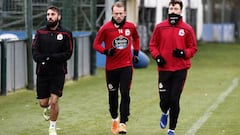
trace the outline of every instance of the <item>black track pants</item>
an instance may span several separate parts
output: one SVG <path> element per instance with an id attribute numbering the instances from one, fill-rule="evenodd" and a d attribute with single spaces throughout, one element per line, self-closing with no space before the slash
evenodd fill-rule
<path id="1" fill-rule="evenodd" d="M 162 111 L 162 112 L 167 113 L 169 110 L 169 115 L 170 119 L 169 128 L 170 129 L 174 130 L 176 127 L 179 114 L 180 110 L 180 100 L 181 94 L 183 89 L 187 74 L 187 69 L 183 69 L 185 70 L 171 71 L 160 71 L 159 74 L 159 79 L 158 79 L 160 102 L 160 107 Z"/>
<path id="2" fill-rule="evenodd" d="M 123 123 L 127 122 L 128 121 L 128 117 L 130 114 L 129 110 L 130 104 L 130 89 L 131 85 L 132 77 L 133 72 L 132 67 L 123 67 L 125 68 L 115 69 L 117 70 L 106 71 L 106 76 L 107 86 L 109 93 L 109 110 L 112 117 L 113 118 L 117 118 L 118 116 L 118 89 L 120 88 L 121 99 L 120 104 L 120 122 Z"/>

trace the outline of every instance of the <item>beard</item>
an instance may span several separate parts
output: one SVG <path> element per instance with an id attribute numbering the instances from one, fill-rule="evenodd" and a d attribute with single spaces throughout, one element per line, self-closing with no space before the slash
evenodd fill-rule
<path id="1" fill-rule="evenodd" d="M 59 20 L 55 20 L 57 21 L 49 22 L 48 20 L 47 24 L 47 27 L 53 28 L 59 24 Z"/>
<path id="2" fill-rule="evenodd" d="M 121 27 L 125 24 L 126 20 L 126 15 L 123 20 L 121 22 L 117 22 L 112 16 L 112 20 L 111 20 L 114 25 L 118 28 L 123 28 Z"/>

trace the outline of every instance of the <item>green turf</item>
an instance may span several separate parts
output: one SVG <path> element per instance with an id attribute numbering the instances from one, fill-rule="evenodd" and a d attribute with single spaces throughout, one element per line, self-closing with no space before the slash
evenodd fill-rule
<path id="1" fill-rule="evenodd" d="M 219 96 L 231 85 L 234 78 L 240 78 L 240 70 L 239 72 L 240 63 L 238 59 L 240 58 L 240 45 L 228 44 L 202 44 L 199 44 L 199 50 L 196 56 L 192 60 L 192 67 L 189 71 L 187 80 L 181 100 L 181 111 L 176 131 L 176 135 L 184 135 L 189 129 L 207 110 L 211 105 L 215 103 Z M 63 96 L 60 101 L 60 113 L 57 125 L 59 135 L 111 135 L 110 129 L 111 119 L 108 110 L 108 99 L 105 81 L 105 74 L 103 69 L 98 69 L 96 76 L 87 76 L 79 79 L 79 81 L 67 81 L 64 91 Z M 159 117 L 161 113 L 159 107 L 159 100 L 157 86 L 157 77 L 156 64 L 151 59 L 151 63 L 147 68 L 134 70 L 134 74 L 131 92 L 131 115 L 127 124 L 128 135 L 162 135 L 167 134 L 167 129 L 163 130 L 159 128 Z M 35 91 L 25 90 L 18 90 L 14 93 L 10 93 L 6 96 L 0 96 L 0 135 L 46 135 L 48 130 L 49 123 L 43 120 L 41 115 L 42 111 L 35 97 Z M 212 111 L 210 116 L 204 124 L 197 130 L 196 135 L 238 135 L 240 132 L 240 117 L 239 113 L 240 109 L 239 105 L 240 103 L 240 83 L 238 87 L 231 92 L 226 98 L 216 109 Z"/>

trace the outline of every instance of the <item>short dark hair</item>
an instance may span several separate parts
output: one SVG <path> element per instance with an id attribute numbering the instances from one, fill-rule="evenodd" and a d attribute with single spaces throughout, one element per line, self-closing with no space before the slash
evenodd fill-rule
<path id="1" fill-rule="evenodd" d="M 55 6 L 51 5 L 53 6 L 49 6 L 47 10 L 50 10 L 48 9 L 55 11 L 60 15 L 61 15 L 61 12 L 59 8 Z"/>
<path id="2" fill-rule="evenodd" d="M 120 1 L 118 1 L 113 4 L 111 10 L 112 8 L 112 12 L 114 7 L 120 7 L 118 8 L 123 7 L 125 12 L 126 10 L 124 3 Z"/>
<path id="3" fill-rule="evenodd" d="M 182 11 L 183 5 L 183 4 L 182 0 L 170 0 L 169 5 L 173 5 L 174 7 L 175 4 L 179 4 Z"/>

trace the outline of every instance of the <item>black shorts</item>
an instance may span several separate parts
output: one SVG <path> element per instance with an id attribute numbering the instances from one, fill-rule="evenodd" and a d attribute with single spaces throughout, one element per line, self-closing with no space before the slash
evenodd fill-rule
<path id="1" fill-rule="evenodd" d="M 63 74 L 64 75 L 50 76 L 37 76 L 37 99 L 40 99 L 49 98 L 51 94 L 54 94 L 58 96 L 59 97 L 63 96 L 62 95 L 62 93 L 65 81 L 65 75 Z"/>

